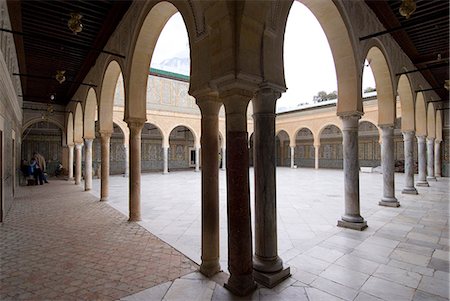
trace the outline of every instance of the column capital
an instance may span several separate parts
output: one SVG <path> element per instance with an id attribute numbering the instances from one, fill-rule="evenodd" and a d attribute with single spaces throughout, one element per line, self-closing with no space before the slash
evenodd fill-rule
<path id="1" fill-rule="evenodd" d="M 84 143 L 92 143 L 94 139 L 95 138 L 88 137 L 90 138 L 84 138 Z"/>
<path id="2" fill-rule="evenodd" d="M 136 134 L 141 131 L 144 125 L 146 120 L 145 119 L 133 118 L 128 118 L 126 121 L 127 124 L 129 129 L 130 129 L 130 134 Z"/>
<path id="3" fill-rule="evenodd" d="M 380 124 L 378 125 L 382 130 L 387 129 L 394 129 L 394 124 Z"/>
<path id="4" fill-rule="evenodd" d="M 415 134 L 415 132 L 413 131 L 402 131 L 403 136 L 404 140 L 404 141 L 408 141 L 413 139 Z"/>
<path id="5" fill-rule="evenodd" d="M 340 115 L 339 117 L 341 118 L 343 126 L 343 130 L 346 131 L 358 131 L 359 124 L 358 122 L 362 115 L 357 112 L 353 112 L 353 114 Z"/>
<path id="6" fill-rule="evenodd" d="M 435 141 L 435 137 L 427 137 L 426 139 L 428 143 L 434 143 Z"/>
<path id="7" fill-rule="evenodd" d="M 75 149 L 81 149 L 83 145 L 83 143 L 77 142 L 75 144 Z"/>
<path id="8" fill-rule="evenodd" d="M 209 116 L 207 115 L 217 116 L 219 112 L 220 108 L 222 104 L 219 99 L 218 95 L 199 95 L 201 96 L 196 96 L 196 103 L 200 109 L 202 116 Z"/>
<path id="9" fill-rule="evenodd" d="M 74 144 L 67 144 L 67 147 L 70 148 L 74 148 Z"/>
<path id="10" fill-rule="evenodd" d="M 428 137 L 425 135 L 418 135 L 416 136 L 419 141 L 422 141 L 420 140 L 424 141 L 426 141 L 424 140 Z"/>
<path id="11" fill-rule="evenodd" d="M 440 139 L 437 139 L 436 137 L 435 142 L 435 144 L 439 144 L 444 140 Z"/>
<path id="12" fill-rule="evenodd" d="M 109 137 L 107 138 L 111 137 L 112 133 L 112 131 L 102 130 L 100 130 L 99 133 L 102 138 Z"/>

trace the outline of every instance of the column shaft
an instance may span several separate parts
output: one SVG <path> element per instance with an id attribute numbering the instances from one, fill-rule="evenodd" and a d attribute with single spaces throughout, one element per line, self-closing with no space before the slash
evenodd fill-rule
<path id="1" fill-rule="evenodd" d="M 198 172 L 200 171 L 200 149 L 199 147 L 195 147 L 195 171 Z"/>
<path id="2" fill-rule="evenodd" d="M 441 141 L 436 139 L 435 142 L 435 149 L 434 147 L 435 154 L 434 158 L 435 166 L 435 176 L 437 177 L 441 177 Z"/>
<path id="3" fill-rule="evenodd" d="M 74 145 L 68 145 L 69 149 L 68 172 L 68 178 L 69 180 L 73 180 L 74 174 L 73 166 L 74 164 Z"/>
<path id="4" fill-rule="evenodd" d="M 435 138 L 431 137 L 427 138 L 427 180 L 430 181 L 430 180 L 435 181 L 436 179 L 434 172 L 434 163 L 435 165 L 434 158 L 434 150 Z"/>
<path id="5" fill-rule="evenodd" d="M 107 201 L 109 197 L 109 185 L 110 163 L 110 142 L 111 132 L 100 132 L 101 138 L 101 188 L 100 201 Z"/>
<path id="6" fill-rule="evenodd" d="M 220 272 L 219 255 L 220 250 L 219 239 L 219 167 L 217 163 L 217 158 L 219 151 L 219 132 L 218 115 L 221 104 L 215 101 L 202 100 L 196 100 L 201 110 L 201 148 L 203 149 L 202 156 L 201 185 L 202 197 L 201 201 L 202 207 L 202 223 L 201 260 L 200 271 L 208 277 Z"/>
<path id="7" fill-rule="evenodd" d="M 269 88 L 262 88 L 256 93 L 256 97 L 253 100 L 254 133 L 253 154 L 255 186 L 255 255 L 253 261 L 254 275 L 256 280 L 262 284 L 269 287 L 273 287 L 286 278 L 290 276 L 290 269 L 283 270 L 283 263 L 281 259 L 278 255 L 277 240 L 277 221 L 276 198 L 276 153 L 275 130 L 275 107 L 276 101 L 281 95 L 279 92 Z"/>
<path id="8" fill-rule="evenodd" d="M 428 187 L 429 185 L 426 178 L 427 159 L 426 154 L 427 156 L 426 147 L 426 137 L 424 136 L 417 136 L 418 144 L 418 180 L 415 186 L 419 186 Z"/>
<path id="9" fill-rule="evenodd" d="M 247 104 L 253 95 L 241 96 L 239 91 L 228 92 L 231 94 L 224 101 L 226 116 L 227 179 L 227 203 L 228 225 L 228 261 L 230 276 L 225 287 L 237 295 L 247 295 L 256 288 L 253 276 L 252 251 L 252 238 L 250 208 L 249 181 L 249 157 L 247 123 Z"/>
<path id="10" fill-rule="evenodd" d="M 400 205 L 398 201 L 395 197 L 395 167 L 394 144 L 393 136 L 394 130 L 394 125 L 381 125 L 382 135 L 382 143 L 381 148 L 383 179 L 383 196 L 378 205 L 384 206 L 395 207 L 399 207 Z"/>
<path id="11" fill-rule="evenodd" d="M 413 155 L 414 139 L 414 131 L 407 131 L 403 132 L 404 142 L 404 146 L 405 168 L 405 186 L 401 193 L 408 194 L 417 194 L 417 190 L 414 186 L 414 159 Z"/>
<path id="12" fill-rule="evenodd" d="M 315 155 L 315 169 L 319 169 L 319 155 L 320 145 L 314 145 Z"/>
<path id="13" fill-rule="evenodd" d="M 84 176 L 85 182 L 85 191 L 88 191 L 92 189 L 92 147 L 93 139 L 90 139 L 86 138 L 85 140 L 84 138 L 85 150 L 85 172 Z"/>
<path id="14" fill-rule="evenodd" d="M 128 177 L 129 175 L 129 145 L 125 144 L 124 143 L 125 159 L 125 170 L 124 177 Z"/>
<path id="15" fill-rule="evenodd" d="M 358 230 L 362 230 L 367 228 L 367 224 L 363 217 L 361 217 L 360 212 L 359 174 L 358 140 L 358 121 L 361 115 L 357 114 L 355 115 L 343 116 L 341 117 L 343 125 L 343 153 L 344 175 L 344 189 L 345 213 L 342 217 L 342 219 L 338 221 L 338 226 Z"/>
<path id="16" fill-rule="evenodd" d="M 81 161 L 82 159 L 82 144 L 80 143 L 76 143 L 75 146 L 75 185 L 79 185 L 81 182 L 82 163 Z"/>
<path id="17" fill-rule="evenodd" d="M 291 168 L 294 168 L 295 164 L 295 146 L 291 146 L 290 148 L 291 164 Z"/>
<path id="18" fill-rule="evenodd" d="M 168 146 L 164 146 L 162 147 L 163 155 L 163 174 L 167 174 L 168 172 L 168 156 L 169 148 Z"/>
<path id="19" fill-rule="evenodd" d="M 222 168 L 220 169 L 225 170 L 226 170 L 226 147 L 222 147 Z"/>
<path id="20" fill-rule="evenodd" d="M 130 130 L 129 149 L 129 161 L 130 165 L 129 176 L 129 221 L 140 221 L 141 219 L 140 201 L 141 195 L 141 187 L 140 183 L 141 177 L 141 131 L 144 125 L 144 121 L 128 121 L 128 126 Z"/>

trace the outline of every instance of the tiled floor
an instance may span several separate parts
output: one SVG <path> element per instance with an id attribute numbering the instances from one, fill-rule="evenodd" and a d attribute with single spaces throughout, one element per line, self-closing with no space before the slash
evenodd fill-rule
<path id="1" fill-rule="evenodd" d="M 194 271 L 199 267 L 179 252 L 150 233 L 136 223 L 128 223 L 125 216 L 108 205 L 100 202 L 95 197 L 69 182 L 54 180 L 44 186 L 21 187 L 13 206 L 5 221 L 0 227 L 0 300 L 115 300 L 171 280 Z"/>
<path id="2" fill-rule="evenodd" d="M 271 291 L 261 287 L 247 300 L 356 300 L 360 301 L 381 300 L 393 301 L 402 300 L 449 300 L 449 178 L 443 178 L 431 183 L 429 188 L 418 187 L 420 195 L 401 195 L 404 179 L 402 174 L 396 174 L 396 194 L 401 204 L 401 208 L 390 208 L 378 206 L 382 190 L 382 174 L 360 174 L 361 212 L 370 227 L 362 232 L 337 228 L 335 223 L 343 212 L 343 171 L 278 168 L 277 173 L 279 253 L 285 263 L 291 266 L 292 277 Z M 167 175 L 147 174 L 142 176 L 142 220 L 141 225 L 198 263 L 200 262 L 200 172 L 171 172 Z M 227 274 L 220 274 L 212 282 L 197 273 L 193 273 L 127 297 L 126 300 L 230 300 L 237 299 L 221 286 Z M 127 178 L 117 176 L 110 179 L 111 198 L 109 204 L 124 213 L 128 213 L 127 188 Z M 221 265 L 225 272 L 227 267 L 226 204 L 225 174 L 222 170 L 220 175 L 221 227 Z M 98 194 L 99 181 L 95 180 L 94 194 Z"/>

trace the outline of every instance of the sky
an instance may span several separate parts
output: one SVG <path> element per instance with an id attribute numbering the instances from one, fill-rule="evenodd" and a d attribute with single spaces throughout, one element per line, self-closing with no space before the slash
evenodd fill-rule
<path id="1" fill-rule="evenodd" d="M 320 91 L 332 92 L 337 90 L 336 72 L 332 55 L 327 39 L 319 23 L 312 13 L 302 3 L 294 2 L 290 11 L 286 27 L 284 51 L 285 77 L 288 89 L 277 102 L 277 109 L 294 109 L 301 103 L 312 103 L 313 96 Z M 151 67 L 179 73 L 189 75 L 189 46 L 187 32 L 181 15 L 177 13 L 168 21 L 159 38 L 152 58 Z M 367 87 L 376 87 L 370 67 L 365 67 L 363 75 L 363 89 Z"/>

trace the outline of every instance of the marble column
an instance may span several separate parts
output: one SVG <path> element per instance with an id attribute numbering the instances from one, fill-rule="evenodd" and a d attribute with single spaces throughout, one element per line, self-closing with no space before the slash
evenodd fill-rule
<path id="1" fill-rule="evenodd" d="M 201 187 L 202 195 L 201 201 L 202 215 L 201 258 L 200 272 L 209 277 L 220 272 L 219 256 L 220 248 L 219 234 L 220 230 L 219 221 L 219 167 L 217 163 L 217 155 L 219 152 L 219 126 L 218 115 L 221 104 L 216 98 L 211 96 L 210 98 L 206 97 L 197 97 L 197 103 L 201 111 L 201 147 L 204 151 L 202 153 Z"/>
<path id="2" fill-rule="evenodd" d="M 81 159 L 82 161 L 82 143 L 75 143 L 75 185 L 80 185 L 81 181 L 82 164 Z"/>
<path id="3" fill-rule="evenodd" d="M 74 161 L 74 145 L 68 145 L 69 151 L 68 169 L 68 180 L 73 180 L 74 178 L 74 173 L 73 169 Z"/>
<path id="4" fill-rule="evenodd" d="M 359 112 L 353 115 L 341 116 L 343 127 L 343 154 L 344 176 L 344 190 L 345 212 L 337 224 L 340 227 L 348 228 L 361 231 L 367 228 L 367 223 L 360 214 L 360 204 L 359 181 L 359 168 L 358 145 L 358 121 L 361 116 Z"/>
<path id="5" fill-rule="evenodd" d="M 416 186 L 427 187 L 429 187 L 428 181 L 427 181 L 426 177 L 427 159 L 426 154 L 427 156 L 426 145 L 426 136 L 417 136 L 418 144 L 418 180 L 416 184 Z"/>
<path id="6" fill-rule="evenodd" d="M 316 144 L 315 146 L 314 144 L 315 158 L 314 156 L 315 160 L 315 169 L 319 169 L 319 156 L 320 144 Z"/>
<path id="7" fill-rule="evenodd" d="M 163 174 L 167 174 L 168 172 L 168 168 L 169 150 L 169 146 L 165 145 L 162 146 L 163 156 Z"/>
<path id="8" fill-rule="evenodd" d="M 125 158 L 125 170 L 124 177 L 128 177 L 129 175 L 129 145 L 125 144 L 122 146 L 124 146 Z"/>
<path id="9" fill-rule="evenodd" d="M 295 164 L 295 146 L 290 146 L 290 154 L 291 164 L 291 168 L 294 168 Z"/>
<path id="10" fill-rule="evenodd" d="M 381 206 L 396 207 L 401 206 L 395 196 L 395 166 L 394 143 L 394 125 L 381 125 L 382 137 L 381 153 L 382 159 L 383 185 L 383 196 L 379 204 Z"/>
<path id="11" fill-rule="evenodd" d="M 92 188 L 92 147 L 93 139 L 91 138 L 86 138 L 84 139 L 85 151 L 85 173 L 84 177 L 85 183 L 85 191 L 90 191 Z"/>
<path id="12" fill-rule="evenodd" d="M 198 172 L 200 171 L 200 147 L 197 147 L 196 145 L 195 150 L 195 171 Z"/>
<path id="13" fill-rule="evenodd" d="M 429 137 L 425 140 L 427 141 L 427 181 L 436 181 L 436 178 L 434 172 L 434 163 L 435 165 L 434 158 L 434 150 L 435 138 L 433 137 Z"/>
<path id="14" fill-rule="evenodd" d="M 414 131 L 406 131 L 402 133 L 404 138 L 404 146 L 405 168 L 405 186 L 401 193 L 405 194 L 419 194 L 414 186 L 414 158 L 413 154 L 414 140 Z"/>
<path id="15" fill-rule="evenodd" d="M 130 166 L 129 173 L 129 221 L 141 221 L 141 207 L 140 209 L 141 188 L 141 131 L 144 125 L 145 120 L 126 120 L 130 131 L 129 146 L 129 162 Z"/>
<path id="16" fill-rule="evenodd" d="M 108 131 L 100 131 L 101 143 L 101 186 L 100 201 L 107 201 L 109 197 L 109 186 L 110 164 L 110 138 L 112 133 Z"/>
<path id="17" fill-rule="evenodd" d="M 281 96 L 281 92 L 267 86 L 261 86 L 252 102 L 253 106 L 254 131 L 253 140 L 253 152 L 255 187 L 255 254 L 253 260 L 254 277 L 256 281 L 267 287 L 272 288 L 285 279 L 290 276 L 290 267 L 284 268 L 282 260 L 278 255 L 277 236 L 276 184 L 276 160 L 275 156 L 276 152 L 275 133 L 275 107 L 277 99 Z"/>
<path id="18" fill-rule="evenodd" d="M 226 170 L 226 147 L 222 147 L 222 168 L 220 169 L 225 170 Z"/>
<path id="19" fill-rule="evenodd" d="M 253 278 L 252 248 L 252 237 L 249 188 L 249 157 L 247 123 L 247 108 L 249 100 L 253 97 L 253 93 L 246 93 L 247 91 L 239 89 L 225 91 L 226 95 L 221 95 L 223 100 L 226 114 L 226 146 L 227 166 L 226 170 L 227 176 L 227 204 L 228 226 L 228 268 L 230 276 L 227 282 L 223 285 L 236 295 L 245 296 L 257 288 Z"/>
<path id="20" fill-rule="evenodd" d="M 435 141 L 434 154 L 435 154 L 434 157 L 435 175 L 437 177 L 441 177 L 441 140 L 436 139 Z"/>

